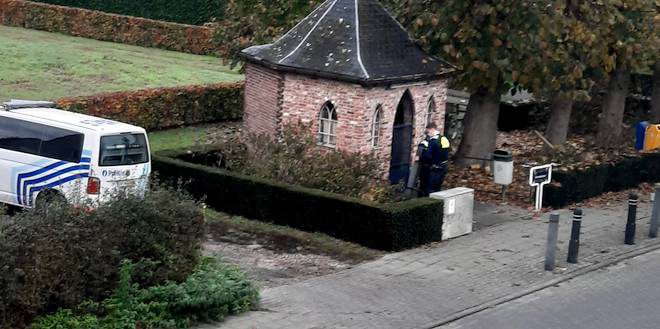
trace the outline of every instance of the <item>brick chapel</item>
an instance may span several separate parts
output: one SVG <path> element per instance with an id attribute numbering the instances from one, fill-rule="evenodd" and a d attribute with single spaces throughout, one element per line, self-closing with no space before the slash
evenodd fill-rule
<path id="1" fill-rule="evenodd" d="M 406 181 L 417 144 L 423 137 L 426 124 L 433 121 L 443 130 L 447 88 L 447 77 L 454 69 L 451 65 L 424 52 L 410 37 L 408 33 L 377 0 L 327 0 L 275 43 L 247 48 L 241 53 L 246 62 L 245 112 L 244 121 L 246 132 L 277 136 L 286 125 L 300 122 L 311 125 L 318 138 L 318 146 L 354 152 L 374 152 L 384 160 L 391 182 Z"/>

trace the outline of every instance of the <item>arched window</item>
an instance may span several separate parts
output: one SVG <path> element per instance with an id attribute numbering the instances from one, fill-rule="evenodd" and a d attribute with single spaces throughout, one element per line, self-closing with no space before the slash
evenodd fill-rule
<path id="1" fill-rule="evenodd" d="M 334 105 L 329 101 L 323 105 L 320 113 L 319 132 L 319 144 L 325 146 L 334 148 L 336 145 L 336 129 L 338 121 L 336 111 Z"/>
<path id="2" fill-rule="evenodd" d="M 431 96 L 429 100 L 428 105 L 426 123 L 427 125 L 435 121 L 436 105 L 435 100 L 433 96 Z"/>
<path id="3" fill-rule="evenodd" d="M 378 105 L 373 115 L 372 130 L 372 144 L 373 148 L 378 148 L 382 145 L 380 145 L 381 139 L 381 130 L 383 115 L 382 110 L 382 106 Z"/>

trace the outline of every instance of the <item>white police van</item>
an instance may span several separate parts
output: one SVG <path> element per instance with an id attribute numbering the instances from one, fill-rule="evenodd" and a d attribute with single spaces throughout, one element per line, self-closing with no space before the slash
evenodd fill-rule
<path id="1" fill-rule="evenodd" d="M 143 194 L 147 188 L 151 168 L 147 135 L 143 128 L 86 115 L 54 109 L 54 104 L 49 102 L 13 100 L 0 105 L 0 202 L 21 207 L 38 207 L 55 200 L 68 202 L 75 205 L 94 205 L 107 200 L 117 192 Z"/>

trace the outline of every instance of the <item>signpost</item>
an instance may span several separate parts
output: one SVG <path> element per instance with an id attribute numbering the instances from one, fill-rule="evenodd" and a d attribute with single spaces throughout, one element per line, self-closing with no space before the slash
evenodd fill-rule
<path id="1" fill-rule="evenodd" d="M 541 210 L 543 202 L 543 189 L 545 185 L 549 184 L 552 180 L 552 172 L 553 164 L 549 164 L 547 165 L 532 167 L 530 171 L 529 185 L 536 188 L 536 195 L 535 210 Z"/>

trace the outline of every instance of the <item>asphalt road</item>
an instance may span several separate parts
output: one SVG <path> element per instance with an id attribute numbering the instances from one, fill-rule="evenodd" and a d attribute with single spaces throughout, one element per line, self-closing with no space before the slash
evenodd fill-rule
<path id="1" fill-rule="evenodd" d="M 456 321 L 440 328 L 445 329 L 654 329 L 660 328 L 660 251 L 655 251 L 601 270 L 590 273 L 559 285 Z"/>

